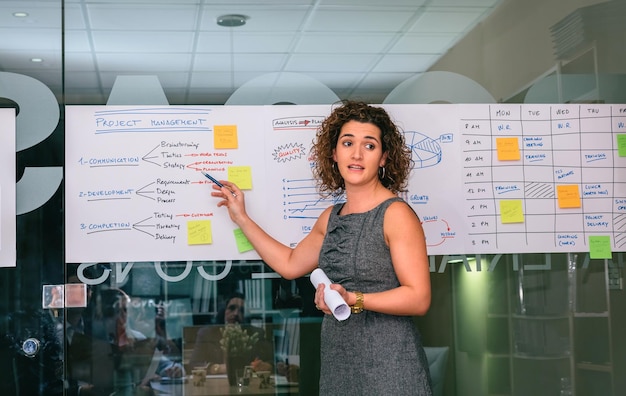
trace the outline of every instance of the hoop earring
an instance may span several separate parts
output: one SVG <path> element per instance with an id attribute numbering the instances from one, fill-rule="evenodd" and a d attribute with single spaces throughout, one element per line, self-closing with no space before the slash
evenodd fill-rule
<path id="1" fill-rule="evenodd" d="M 383 181 L 386 175 L 386 170 L 384 166 L 380 166 L 378 172 L 379 178 Z M 381 171 L 382 169 L 382 173 Z"/>

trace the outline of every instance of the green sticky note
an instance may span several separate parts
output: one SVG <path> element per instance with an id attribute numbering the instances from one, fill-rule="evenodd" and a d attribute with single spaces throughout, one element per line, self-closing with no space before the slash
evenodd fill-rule
<path id="1" fill-rule="evenodd" d="M 252 245 L 241 230 L 242 229 L 236 229 L 233 231 L 235 237 L 236 243 L 239 253 L 243 253 L 254 249 Z"/>
<path id="2" fill-rule="evenodd" d="M 617 142 L 618 156 L 621 157 L 626 157 L 626 134 L 618 134 L 617 137 Z"/>
<path id="3" fill-rule="evenodd" d="M 589 243 L 590 259 L 611 259 L 612 257 L 611 245 L 610 236 L 589 236 Z"/>

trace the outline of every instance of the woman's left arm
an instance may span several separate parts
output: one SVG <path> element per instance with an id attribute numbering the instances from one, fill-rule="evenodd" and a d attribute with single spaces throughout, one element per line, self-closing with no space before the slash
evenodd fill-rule
<path id="1" fill-rule="evenodd" d="M 398 288 L 376 293 L 365 293 L 363 297 L 363 307 L 367 310 L 396 315 L 424 315 L 428 311 L 431 301 L 431 294 L 430 273 L 424 232 L 420 220 L 412 209 L 405 202 L 396 202 L 389 206 L 385 214 L 384 225 L 384 234 L 389 248 L 394 269 L 400 284 Z M 334 284 L 330 287 L 338 290 L 350 306 L 357 302 L 354 290 L 345 291 L 342 286 Z"/>

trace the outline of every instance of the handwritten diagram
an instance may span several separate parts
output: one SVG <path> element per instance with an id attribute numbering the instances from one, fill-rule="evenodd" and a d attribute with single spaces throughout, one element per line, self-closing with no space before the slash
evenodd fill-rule
<path id="1" fill-rule="evenodd" d="M 260 194 L 251 188 L 263 181 L 264 165 L 259 156 L 248 156 L 262 146 L 262 137 L 252 134 L 241 140 L 238 135 L 253 125 L 237 121 L 235 113 L 225 108 L 193 107 L 149 107 L 135 108 L 69 107 L 67 129 L 73 132 L 67 143 L 67 169 L 66 193 L 67 211 L 66 224 L 68 245 L 67 250 L 68 261 L 132 261 L 215 260 L 230 259 L 235 254 L 241 257 L 256 258 L 256 253 L 248 247 L 225 210 L 218 210 L 215 199 L 210 197 L 211 183 L 201 172 L 211 173 L 218 179 L 226 179 L 236 182 L 249 196 L 248 203 L 252 211 L 261 205 Z"/>
<path id="2" fill-rule="evenodd" d="M 217 179 L 233 181 L 244 191 L 248 213 L 274 237 L 287 245 L 296 246 L 311 230 L 319 214 L 330 205 L 342 202 L 344 197 L 320 197 L 311 169 L 315 162 L 310 149 L 317 129 L 332 106 L 187 106 L 149 107 L 69 106 L 66 111 L 66 255 L 70 262 L 257 259 L 256 252 L 211 195 L 212 182 L 201 174 L 205 171 Z M 403 196 L 421 218 L 429 254 L 556 252 L 587 251 L 592 244 L 609 252 L 626 250 L 626 105 L 531 105 L 481 104 L 438 105 L 384 105 L 403 131 L 415 164 Z"/>
<path id="3" fill-rule="evenodd" d="M 310 232 L 317 218 L 323 210 L 337 201 L 320 196 L 311 170 L 315 160 L 311 154 L 311 147 L 316 131 L 330 110 L 329 106 L 279 106 L 274 108 L 274 113 L 266 122 L 267 126 L 265 140 L 267 152 L 272 154 L 267 157 L 267 201 L 274 203 L 266 208 L 268 231 L 279 240 L 287 245 L 294 246 Z"/>
<path id="4" fill-rule="evenodd" d="M 420 218 L 425 235 L 429 254 L 444 254 L 463 250 L 463 233 L 464 221 L 458 206 L 454 201 L 461 193 L 459 173 L 455 171 L 460 165 L 459 161 L 457 137 L 457 110 L 456 106 L 442 105 L 416 106 L 408 105 L 397 105 L 387 108 L 390 113 L 399 123 L 404 132 L 406 145 L 411 149 L 414 166 L 409 180 L 408 191 L 401 196 L 411 205 Z"/>

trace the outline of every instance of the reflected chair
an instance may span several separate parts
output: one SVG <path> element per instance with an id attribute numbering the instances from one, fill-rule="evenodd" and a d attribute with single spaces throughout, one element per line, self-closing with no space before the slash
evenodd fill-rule
<path id="1" fill-rule="evenodd" d="M 449 351 L 449 346 L 443 347 L 423 347 L 428 361 L 432 385 L 433 396 L 439 396 L 443 395 L 444 381 L 448 355 Z"/>

